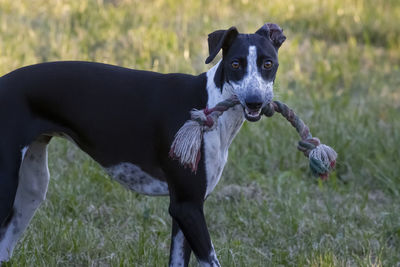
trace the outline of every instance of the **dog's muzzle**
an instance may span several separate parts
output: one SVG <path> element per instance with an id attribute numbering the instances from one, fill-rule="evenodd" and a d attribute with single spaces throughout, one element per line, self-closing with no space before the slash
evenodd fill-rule
<path id="1" fill-rule="evenodd" d="M 273 82 L 264 83 L 257 80 L 253 80 L 249 82 L 244 82 L 245 86 L 239 87 L 235 90 L 237 93 L 238 99 L 243 107 L 244 115 L 247 120 L 251 122 L 255 122 L 261 119 L 262 113 L 263 108 L 272 101 L 273 97 Z"/>

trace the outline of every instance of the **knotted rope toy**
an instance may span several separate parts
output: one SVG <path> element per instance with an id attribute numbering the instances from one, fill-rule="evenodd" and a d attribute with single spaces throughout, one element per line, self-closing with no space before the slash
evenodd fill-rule
<path id="1" fill-rule="evenodd" d="M 197 166 L 201 156 L 201 145 L 204 132 L 212 130 L 217 126 L 218 119 L 224 112 L 240 103 L 236 96 L 234 96 L 218 103 L 215 107 L 210 109 L 206 108 L 202 110 L 191 110 L 191 120 L 189 120 L 179 129 L 171 146 L 169 154 L 170 158 L 177 159 L 183 165 L 190 168 L 194 173 L 197 169 Z M 280 113 L 285 118 L 286 118 L 297 131 L 301 138 L 297 147 L 305 156 L 309 158 L 309 165 L 312 173 L 324 180 L 328 178 L 329 172 L 335 167 L 337 154 L 331 147 L 320 143 L 319 139 L 312 136 L 309 129 L 301 119 L 296 115 L 294 111 L 285 104 L 279 101 L 273 101 L 263 109 L 262 113 L 268 117 L 270 117 L 276 112 Z"/>

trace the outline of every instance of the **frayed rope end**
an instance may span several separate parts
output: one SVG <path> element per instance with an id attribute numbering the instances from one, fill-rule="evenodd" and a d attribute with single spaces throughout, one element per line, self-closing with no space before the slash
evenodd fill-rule
<path id="1" fill-rule="evenodd" d="M 193 109 L 191 112 L 191 119 L 185 122 L 185 123 L 179 130 L 176 134 L 173 142 L 170 149 L 169 156 L 170 158 L 178 160 L 183 166 L 188 167 L 194 172 L 197 172 L 197 167 L 201 157 L 201 147 L 203 136 L 204 131 L 212 129 L 216 125 L 213 117 L 206 114 L 207 110 L 208 109 L 202 110 Z"/>
<path id="2" fill-rule="evenodd" d="M 172 159 L 178 160 L 183 166 L 188 167 L 194 172 L 198 171 L 197 170 L 197 166 L 201 156 L 201 152 L 200 150 L 202 141 L 203 133 L 202 125 L 199 124 L 199 122 L 192 120 L 188 120 L 179 130 L 176 134 L 170 150 L 169 155 Z"/>

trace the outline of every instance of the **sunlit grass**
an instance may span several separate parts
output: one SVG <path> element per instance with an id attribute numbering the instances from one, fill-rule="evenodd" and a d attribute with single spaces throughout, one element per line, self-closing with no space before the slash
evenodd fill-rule
<path id="1" fill-rule="evenodd" d="M 153 1 L 126 0 L 102 1 L 0 1 L 0 75 L 19 67 L 38 62 L 60 60 L 90 60 L 153 71 L 199 73 L 209 68 L 204 62 L 208 52 L 206 38 L 211 31 L 236 25 L 243 32 L 254 32 L 265 22 L 273 21 L 282 26 L 288 38 L 280 50 L 280 64 L 275 91 L 277 99 L 285 101 L 307 122 L 313 134 L 339 152 L 338 166 L 328 182 L 317 182 L 308 171 L 307 160 L 296 149 L 297 134 L 279 114 L 258 123 L 246 123 L 233 144 L 222 181 L 207 201 L 205 209 L 213 242 L 223 266 L 396 266 L 400 264 L 400 149 L 400 26 L 400 2 L 395 0 L 337 1 L 296 0 L 246 1 L 209 0 Z M 167 212 L 168 198 L 151 198 L 128 192 L 107 178 L 98 165 L 67 142 L 57 139 L 50 145 L 50 169 L 52 178 L 47 200 L 34 218 L 22 241 L 18 245 L 11 266 L 167 266 L 169 252 L 170 220 Z"/>

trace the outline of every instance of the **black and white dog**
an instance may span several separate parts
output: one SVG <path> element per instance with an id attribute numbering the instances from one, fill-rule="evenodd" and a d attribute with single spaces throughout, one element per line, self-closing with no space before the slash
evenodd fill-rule
<path id="1" fill-rule="evenodd" d="M 170 195 L 169 212 L 173 219 L 170 261 L 170 266 L 187 266 L 192 250 L 196 256 L 201 266 L 220 266 L 209 235 L 203 211 L 204 201 L 218 183 L 227 159 L 229 146 L 245 120 L 256 121 L 260 119 L 262 108 L 273 99 L 273 86 L 278 66 L 277 51 L 286 38 L 277 24 L 265 24 L 254 34 L 239 34 L 235 27 L 210 33 L 208 40 L 210 55 L 205 62 L 210 63 L 222 48 L 223 55 L 222 60 L 207 72 L 196 76 L 181 74 L 162 74 L 88 62 L 63 62 L 43 63 L 18 69 L 0 78 L 0 123 L 1 127 L 0 150 L 0 263 L 9 260 L 19 237 L 26 228 L 39 205 L 45 199 L 49 178 L 47 162 L 47 145 L 53 136 L 62 136 L 72 141 L 101 165 L 111 177 L 135 192 L 150 195 Z M 210 107 L 235 94 L 241 103 L 223 114 L 214 130 L 205 133 L 202 149 L 202 156 L 195 174 L 167 156 L 175 134 L 190 116 L 190 109 Z"/>

